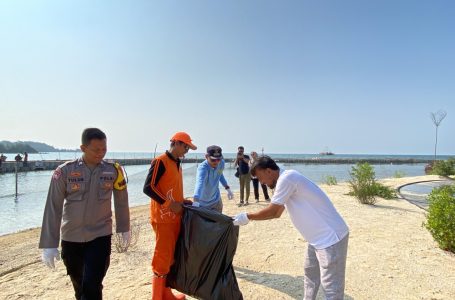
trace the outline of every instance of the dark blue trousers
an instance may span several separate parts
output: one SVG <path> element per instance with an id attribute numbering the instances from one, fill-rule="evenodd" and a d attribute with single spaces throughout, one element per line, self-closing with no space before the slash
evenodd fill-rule
<path id="1" fill-rule="evenodd" d="M 62 250 L 62 259 L 67 269 L 67 273 L 70 277 L 75 291 L 75 297 L 79 300 L 93 300 L 102 299 L 102 282 L 110 265 L 111 243 L 111 235 L 97 238 L 89 242 L 82 242 L 84 243 L 63 241 L 61 242 Z"/>

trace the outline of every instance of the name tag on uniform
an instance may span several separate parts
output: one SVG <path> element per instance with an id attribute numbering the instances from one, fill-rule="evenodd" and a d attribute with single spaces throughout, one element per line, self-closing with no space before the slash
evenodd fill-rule
<path id="1" fill-rule="evenodd" d="M 79 183 L 84 182 L 84 178 L 82 177 L 68 177 L 68 179 L 67 179 L 69 183 Z"/>

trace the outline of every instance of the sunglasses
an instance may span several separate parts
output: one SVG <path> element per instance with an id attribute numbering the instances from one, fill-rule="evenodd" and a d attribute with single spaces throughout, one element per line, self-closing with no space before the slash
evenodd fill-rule
<path id="1" fill-rule="evenodd" d="M 219 162 L 222 160 L 218 158 L 218 159 L 209 158 L 211 162 Z"/>

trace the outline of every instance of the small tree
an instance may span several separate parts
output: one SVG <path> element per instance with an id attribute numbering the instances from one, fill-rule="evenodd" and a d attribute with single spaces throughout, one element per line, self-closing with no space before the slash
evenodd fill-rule
<path id="1" fill-rule="evenodd" d="M 330 175 L 326 175 L 324 179 L 326 184 L 329 185 L 337 185 L 337 180 L 335 176 Z"/>
<path id="2" fill-rule="evenodd" d="M 434 160 L 436 160 L 437 147 L 438 135 L 438 128 L 443 119 L 445 118 L 447 114 L 446 111 L 442 110 L 437 111 L 439 112 L 433 113 L 432 111 L 431 116 L 431 118 L 435 126 L 436 130 L 435 146 L 434 155 Z"/>
<path id="3" fill-rule="evenodd" d="M 452 157 L 447 160 L 439 160 L 433 163 L 431 174 L 433 174 L 447 177 L 451 175 L 455 175 L 455 158 Z"/>
<path id="4" fill-rule="evenodd" d="M 348 194 L 354 196 L 363 204 L 370 204 L 372 205 L 376 203 L 376 196 L 381 197 L 385 199 L 391 199 L 396 197 L 396 193 L 392 188 L 385 186 L 381 184 L 375 180 L 375 172 L 373 167 L 368 163 L 357 163 L 357 165 L 352 167 L 350 174 L 352 179 L 349 181 L 351 190 Z"/>
<path id="5" fill-rule="evenodd" d="M 429 208 L 427 217 L 427 221 L 423 224 L 430 232 L 435 240 L 439 245 L 439 247 L 445 250 L 450 251 L 455 253 L 455 185 L 450 186 L 444 186 L 433 190 L 429 196 Z"/>
<path id="6" fill-rule="evenodd" d="M 370 164 L 366 163 L 357 163 L 357 165 L 352 167 L 350 174 L 351 178 L 349 182 L 351 187 L 350 195 L 354 196 L 358 199 L 360 203 L 365 204 L 375 204 L 376 201 L 375 196 L 375 173 L 373 168 Z"/>

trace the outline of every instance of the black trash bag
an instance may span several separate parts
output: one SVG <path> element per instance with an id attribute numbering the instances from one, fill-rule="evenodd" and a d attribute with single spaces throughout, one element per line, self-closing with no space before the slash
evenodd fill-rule
<path id="1" fill-rule="evenodd" d="M 175 261 L 167 277 L 167 285 L 183 293 L 199 299 L 234 300 L 240 300 L 244 298 L 240 291 L 232 264 L 236 249 L 238 240 L 239 226 L 234 226 L 231 218 L 218 212 L 198 207 L 184 206 L 180 234 L 176 246 L 174 257 Z"/>

